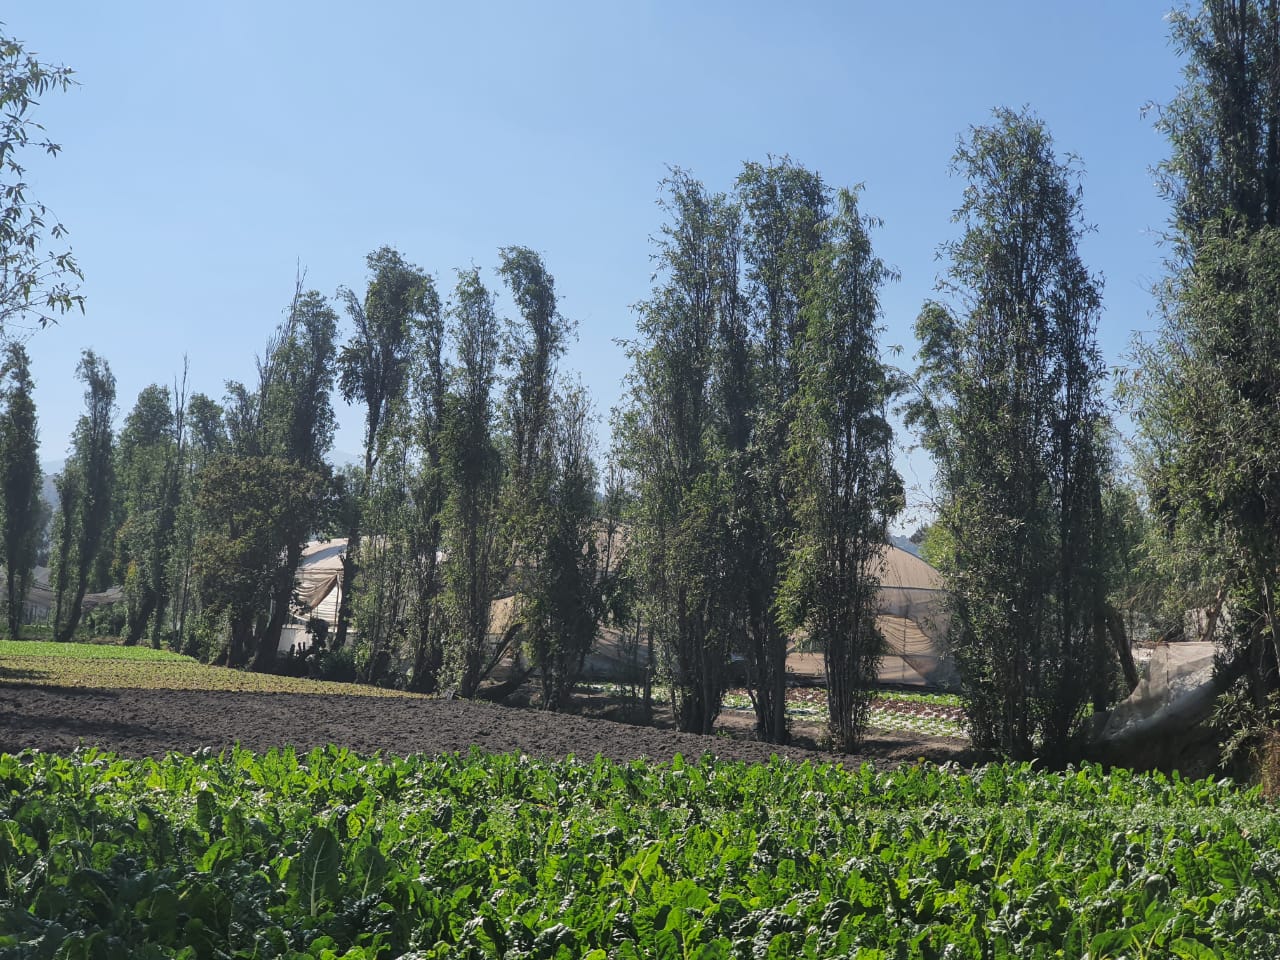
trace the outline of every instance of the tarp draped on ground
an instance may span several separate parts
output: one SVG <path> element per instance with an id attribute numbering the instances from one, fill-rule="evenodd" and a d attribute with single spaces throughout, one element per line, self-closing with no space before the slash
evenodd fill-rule
<path id="1" fill-rule="evenodd" d="M 1129 697 L 1112 709 L 1099 740 L 1122 742 L 1139 739 L 1147 732 L 1174 731 L 1189 728 L 1208 715 L 1218 691 L 1213 668 L 1219 645 L 1213 641 L 1158 643 L 1151 651 L 1150 658 L 1138 684 Z"/>

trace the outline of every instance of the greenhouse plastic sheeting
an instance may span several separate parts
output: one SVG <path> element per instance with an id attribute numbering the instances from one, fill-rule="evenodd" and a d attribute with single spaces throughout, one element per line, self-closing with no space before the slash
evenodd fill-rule
<path id="1" fill-rule="evenodd" d="M 1212 642 L 1159 643 L 1153 650 L 1139 683 L 1130 696 L 1111 711 L 1100 737 L 1102 741 L 1125 739 L 1163 728 L 1176 729 L 1193 725 L 1207 715 L 1217 691 L 1213 676 L 1217 645 Z"/>

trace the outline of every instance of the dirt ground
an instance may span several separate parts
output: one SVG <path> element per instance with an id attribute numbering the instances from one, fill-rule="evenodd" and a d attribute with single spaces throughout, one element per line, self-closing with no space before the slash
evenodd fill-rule
<path id="1" fill-rule="evenodd" d="M 794 746 L 778 747 L 751 740 L 751 714 L 727 711 L 716 736 L 688 735 L 658 726 L 636 726 L 606 717 L 621 715 L 614 704 L 585 698 L 577 715 L 562 715 L 480 702 L 325 695 L 66 688 L 0 683 L 0 751 L 13 753 L 29 747 L 54 752 L 95 745 L 130 757 L 161 756 L 171 751 L 188 752 L 204 747 L 223 749 L 237 744 L 258 751 L 287 745 L 302 750 L 333 743 L 364 753 L 410 754 L 467 751 L 473 746 L 494 752 L 519 751 L 543 758 L 604 756 L 621 762 L 642 757 L 666 761 L 678 752 L 689 758 L 709 752 L 727 760 L 765 761 L 773 754 L 798 759 L 892 766 L 922 759 L 968 763 L 977 760 L 957 741 L 873 731 L 856 757 L 818 750 L 821 727 L 798 724 Z"/>

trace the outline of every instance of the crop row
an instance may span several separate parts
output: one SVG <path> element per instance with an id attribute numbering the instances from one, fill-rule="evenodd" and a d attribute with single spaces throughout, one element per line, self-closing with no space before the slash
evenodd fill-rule
<path id="1" fill-rule="evenodd" d="M 968 739 L 963 711 L 956 696 L 941 694 L 907 694 L 880 692 L 872 702 L 868 722 L 869 729 L 896 731 L 957 739 Z M 829 720 L 825 688 L 788 688 L 785 711 L 790 720 L 824 724 Z M 723 703 L 726 710 L 750 711 L 752 707 L 749 695 L 742 691 L 730 691 L 724 695 Z"/>
<path id="2" fill-rule="evenodd" d="M 782 762 L 752 766 L 714 761 L 616 764 L 602 760 L 546 762 L 509 754 L 366 759 L 332 747 L 308 754 L 235 752 L 134 762 L 89 750 L 70 757 L 32 753 L 0 758 L 0 957 L 399 957 L 671 957 L 1280 957 L 1280 824 L 1266 802 L 1227 783 L 1143 777 L 1091 768 L 1048 774 L 1022 766 L 990 766 L 974 772 L 922 764 L 890 772 Z"/>

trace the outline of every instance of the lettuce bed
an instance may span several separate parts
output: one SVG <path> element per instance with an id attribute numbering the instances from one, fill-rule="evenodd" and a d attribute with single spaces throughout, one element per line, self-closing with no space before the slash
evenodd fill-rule
<path id="1" fill-rule="evenodd" d="M 666 764 L 534 761 L 518 754 L 368 759 L 331 747 L 300 756 L 286 750 L 132 761 L 91 750 L 68 756 L 33 753 L 0 756 L 4 808 L 0 826 L 0 957 L 397 957 L 414 950 L 417 957 L 1280 957 L 1280 825 L 1267 802 L 1226 782 L 1184 781 L 1087 768 L 1058 775 L 998 764 L 972 772 L 924 765 L 883 773 L 780 761 L 754 766 L 704 759 Z"/>

